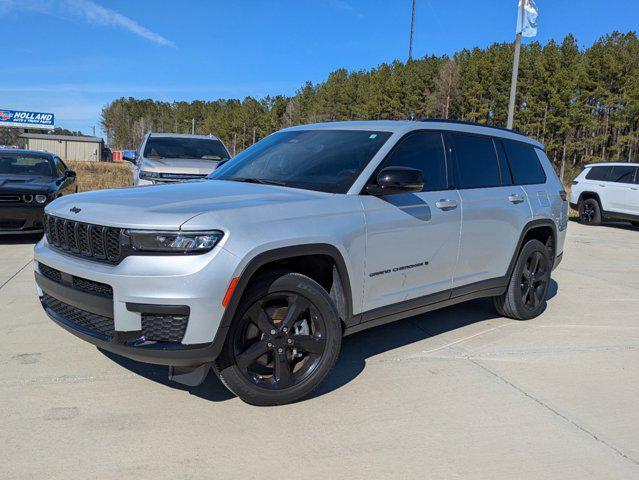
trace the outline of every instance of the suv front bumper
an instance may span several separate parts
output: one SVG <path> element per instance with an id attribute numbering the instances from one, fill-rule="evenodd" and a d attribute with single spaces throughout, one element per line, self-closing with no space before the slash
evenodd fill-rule
<path id="1" fill-rule="evenodd" d="M 48 246 L 44 238 L 35 248 L 37 290 L 43 307 L 50 318 L 75 335 L 101 348 L 139 361 L 176 366 L 194 366 L 214 360 L 222 347 L 227 331 L 219 326 L 224 310 L 221 303 L 238 261 L 236 257 L 219 247 L 204 255 L 182 256 L 129 256 L 117 265 L 109 265 L 64 254 Z"/>

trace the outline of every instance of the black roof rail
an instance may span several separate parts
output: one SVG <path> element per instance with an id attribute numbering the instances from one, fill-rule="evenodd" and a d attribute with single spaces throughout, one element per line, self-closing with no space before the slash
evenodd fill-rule
<path id="1" fill-rule="evenodd" d="M 494 126 L 486 124 L 474 122 L 460 120 L 448 119 L 427 118 L 417 120 L 421 122 L 446 123 L 459 124 L 464 125 L 477 126 L 505 131 L 512 133 L 518 134 L 524 136 L 528 136 L 523 133 L 519 131 L 510 129 L 503 127 Z"/>

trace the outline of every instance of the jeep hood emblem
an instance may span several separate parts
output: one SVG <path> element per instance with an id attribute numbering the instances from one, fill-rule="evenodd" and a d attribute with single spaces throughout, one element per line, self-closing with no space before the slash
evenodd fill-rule
<path id="1" fill-rule="evenodd" d="M 81 210 L 81 209 L 75 206 L 70 209 L 70 212 L 76 213 L 76 214 L 80 212 Z"/>

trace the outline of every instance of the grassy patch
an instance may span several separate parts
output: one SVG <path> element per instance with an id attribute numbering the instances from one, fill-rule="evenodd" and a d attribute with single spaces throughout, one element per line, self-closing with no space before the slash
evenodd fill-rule
<path id="1" fill-rule="evenodd" d="M 68 162 L 68 167 L 76 171 L 77 175 L 76 183 L 78 187 L 79 192 L 102 189 L 128 187 L 132 186 L 132 176 L 129 163 L 95 162 L 90 162 Z"/>

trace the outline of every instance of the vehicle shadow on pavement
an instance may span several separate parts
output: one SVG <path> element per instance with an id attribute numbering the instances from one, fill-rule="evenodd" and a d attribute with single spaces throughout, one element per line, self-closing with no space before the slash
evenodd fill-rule
<path id="1" fill-rule="evenodd" d="M 619 221 L 612 221 L 604 220 L 600 225 L 594 226 L 588 226 L 594 228 L 601 227 L 608 228 L 612 228 L 624 230 L 639 231 L 639 227 L 636 227 L 629 222 Z M 575 223 L 580 223 L 578 217 L 571 217 L 570 220 Z"/>
<path id="2" fill-rule="evenodd" d="M 484 298 L 467 302 L 402 320 L 370 329 L 344 338 L 340 356 L 333 370 L 321 386 L 312 394 L 310 398 L 323 395 L 339 388 L 355 379 L 365 368 L 367 359 L 388 351 L 394 350 L 419 341 L 465 327 L 465 326 L 501 317 L 494 309 L 491 299 Z M 558 293 L 558 284 L 552 279 L 548 293 L 549 302 Z"/>
<path id="3" fill-rule="evenodd" d="M 340 356 L 333 370 L 322 384 L 309 398 L 317 397 L 338 389 L 355 379 L 364 369 L 368 358 L 432 337 L 476 323 L 499 318 L 499 314 L 495 310 L 490 299 L 478 299 L 377 327 L 344 338 Z M 98 349 L 109 359 L 130 371 L 145 378 L 174 389 L 186 391 L 191 394 L 210 401 L 219 402 L 234 398 L 233 394 L 227 390 L 215 374 L 211 371 L 202 385 L 195 387 L 188 387 L 168 379 L 168 367 L 138 362 L 104 350 Z M 549 301 L 557 295 L 559 285 L 552 279 L 548 294 Z"/>
<path id="4" fill-rule="evenodd" d="M 215 373 L 210 372 L 204 382 L 200 385 L 196 387 L 191 387 L 174 382 L 168 379 L 168 366 L 149 364 L 135 361 L 98 348 L 101 353 L 114 362 L 132 372 L 145 378 L 174 389 L 186 391 L 191 394 L 207 400 L 217 402 L 231 399 L 235 397 L 221 382 Z"/>

